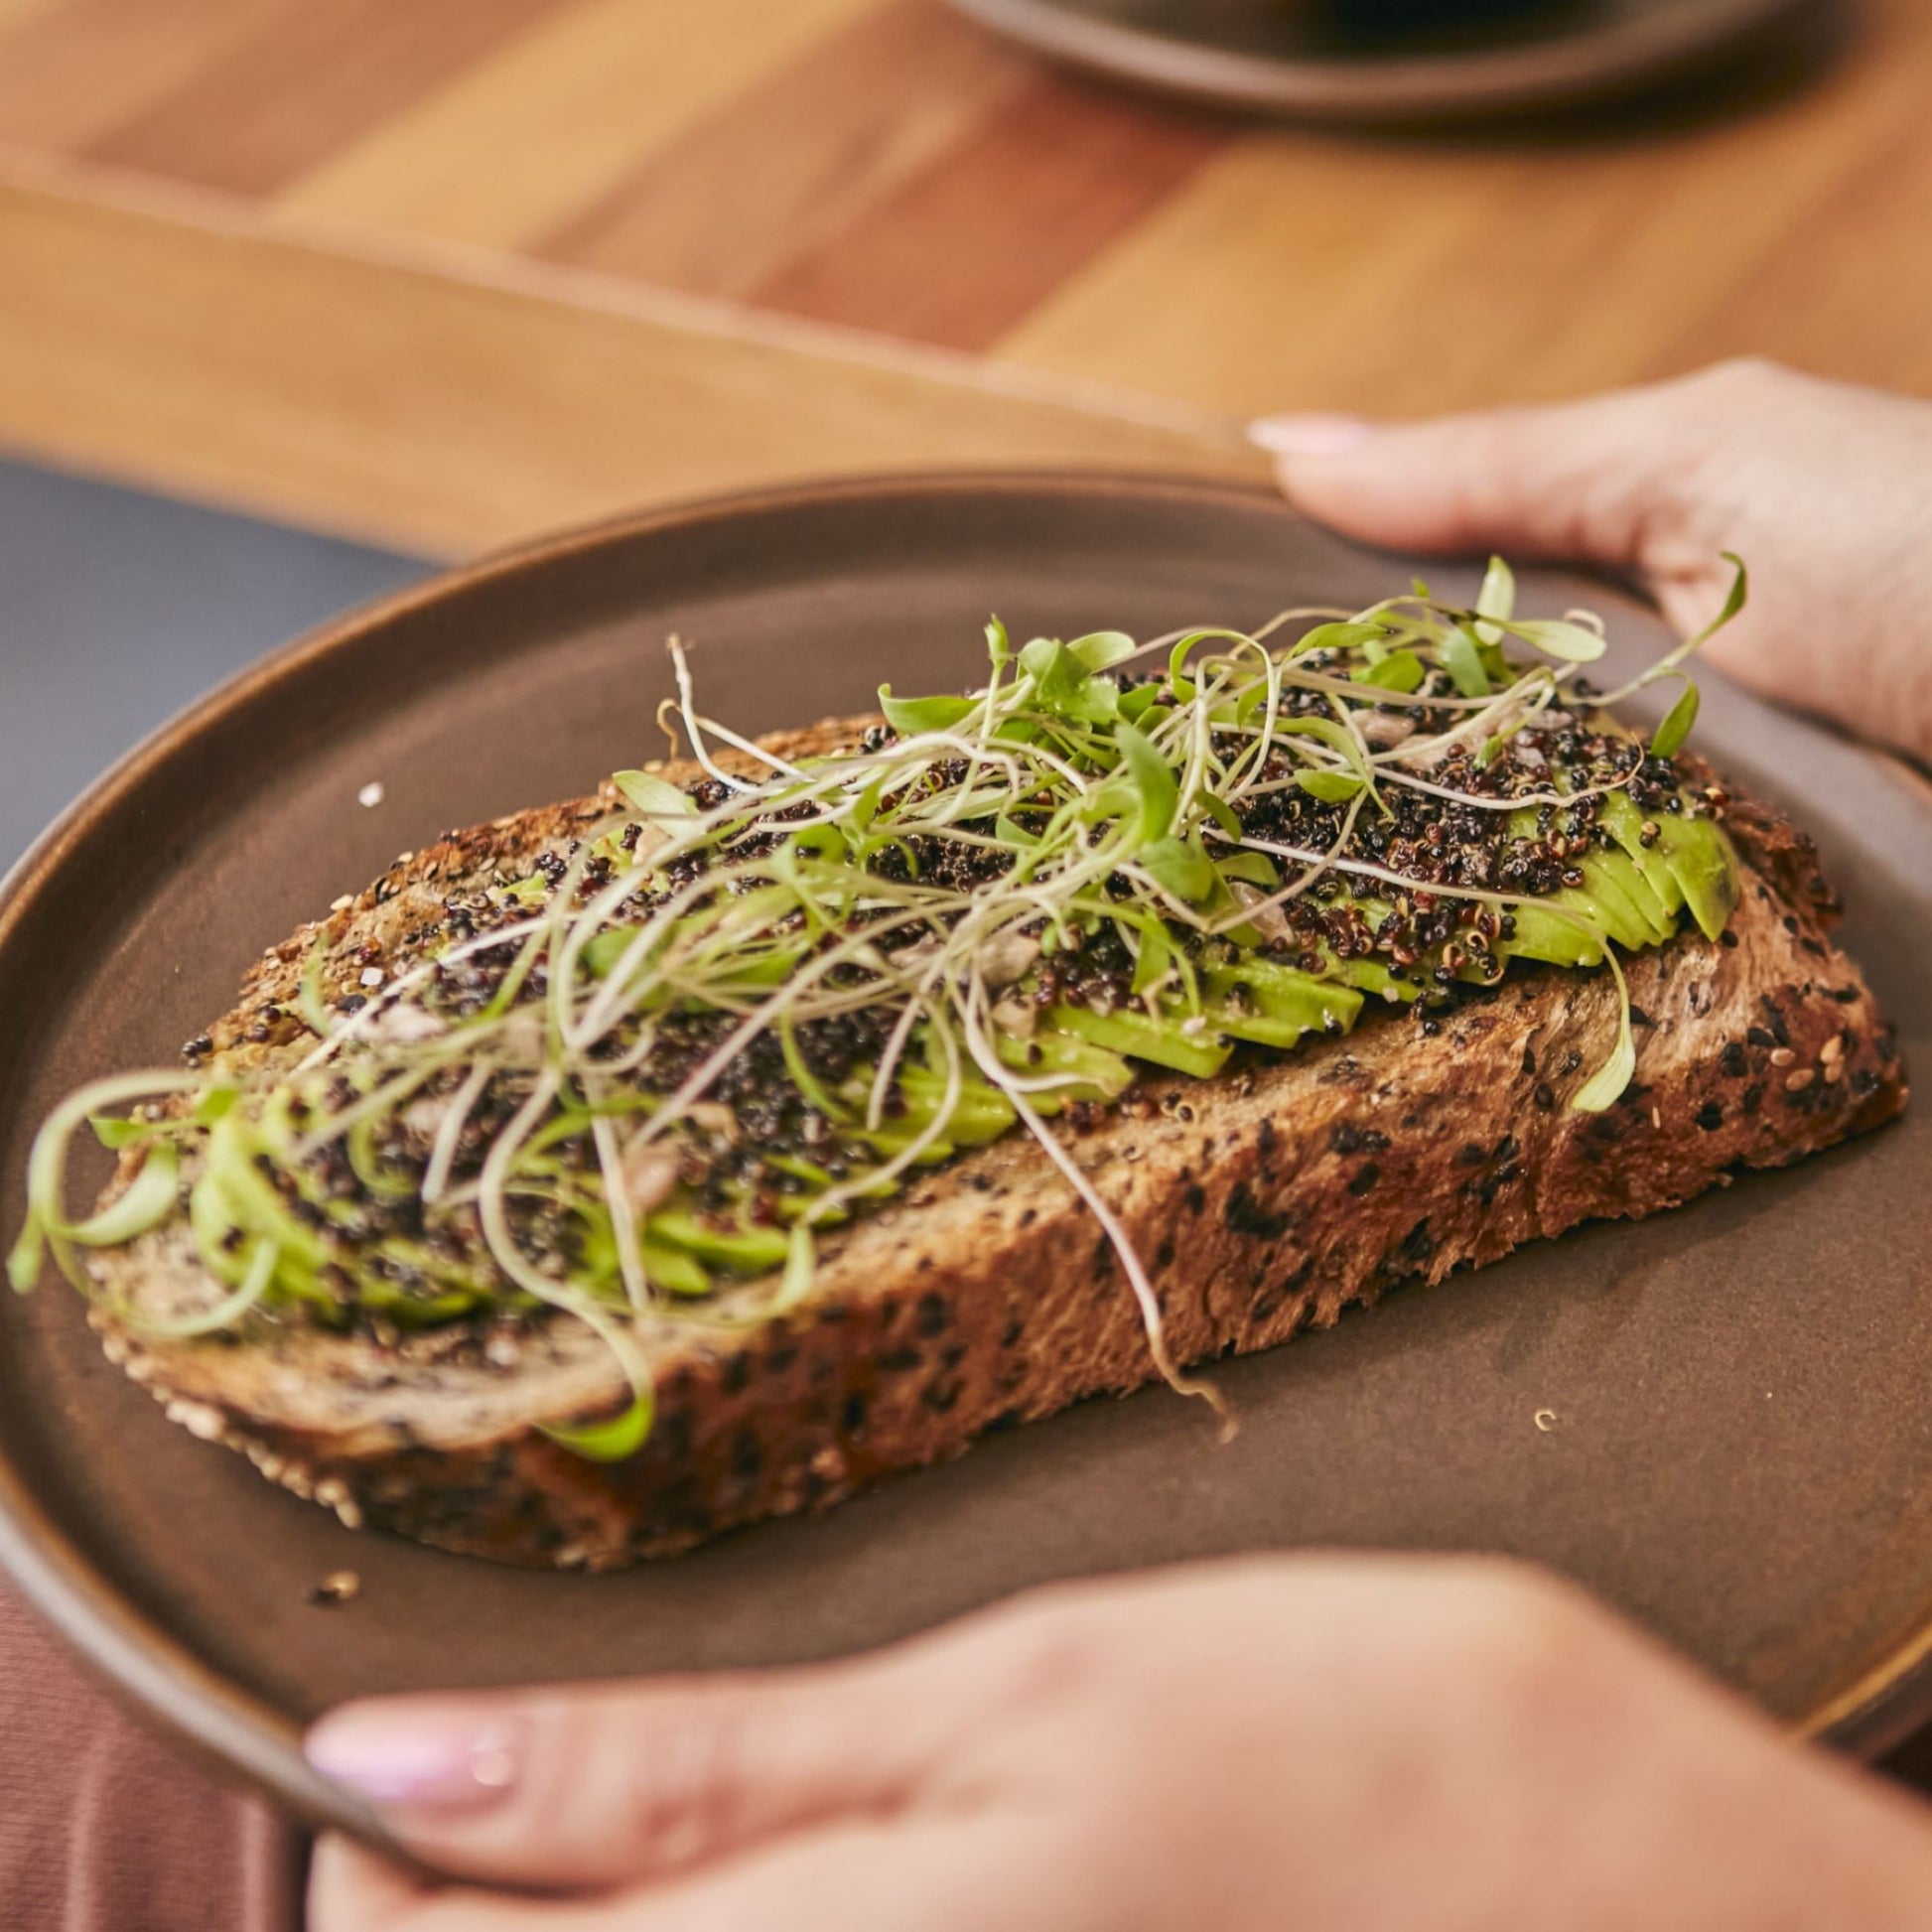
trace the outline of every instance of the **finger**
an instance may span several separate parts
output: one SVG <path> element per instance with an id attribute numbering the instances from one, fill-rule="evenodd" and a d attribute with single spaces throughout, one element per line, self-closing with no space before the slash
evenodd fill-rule
<path id="1" fill-rule="evenodd" d="M 1305 512 L 1353 536 L 1385 547 L 1436 552 L 1494 550 L 1587 561 L 1608 567 L 1645 567 L 1687 498 L 1687 483 L 1712 448 L 1713 426 L 1709 409 L 1684 407 L 1680 384 L 1664 384 L 1564 404 L 1443 417 L 1425 422 L 1380 425 L 1327 417 L 1268 418 L 1250 428 L 1253 439 L 1274 455 L 1284 493 Z"/>
<path id="2" fill-rule="evenodd" d="M 920 1825 L 869 1824 L 779 1841 L 703 1872 L 634 1894 L 614 1923 L 625 1932 L 1040 1932 L 1069 1924 L 1047 1827 L 1015 1819 L 995 1825 L 966 1820 Z"/>
<path id="3" fill-rule="evenodd" d="M 621 1901 L 615 1898 L 573 1900 L 487 1893 L 466 1886 L 443 1886 L 410 1878 L 345 1838 L 331 1837 L 319 1843 L 312 1863 L 306 1923 L 309 1932 L 630 1932 Z"/>
<path id="4" fill-rule="evenodd" d="M 963 1667 L 956 1638 L 812 1671 L 644 1685 L 590 1686 L 468 1697 L 420 1697 L 351 1705 L 328 1716 L 310 1734 L 307 1749 L 316 1766 L 375 1803 L 401 1842 L 440 1869 L 494 1883 L 596 1888 L 677 1869 L 819 1820 L 881 1816 L 905 1806 L 928 1767 L 946 1758 L 986 1706 L 976 1670 Z"/>
<path id="5" fill-rule="evenodd" d="M 416 1932 L 411 1915 L 427 1896 L 427 1886 L 392 1867 L 344 1837 L 332 1834 L 318 1841 L 310 1864 L 308 1932 Z"/>

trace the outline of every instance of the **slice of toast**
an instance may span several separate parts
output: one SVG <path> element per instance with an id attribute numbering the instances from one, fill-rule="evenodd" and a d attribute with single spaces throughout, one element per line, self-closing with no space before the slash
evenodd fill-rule
<path id="1" fill-rule="evenodd" d="M 189 1341 L 158 1341 L 99 1307 L 93 1316 L 109 1354 L 197 1435 L 230 1445 L 295 1493 L 443 1548 L 520 1564 L 603 1567 L 681 1550 L 738 1524 L 824 1505 L 884 1475 L 960 1453 L 976 1436 L 1156 1377 L 1136 1298 L 1089 1211 L 1035 1143 L 1016 1134 L 917 1178 L 904 1194 L 822 1242 L 814 1292 L 787 1316 L 753 1318 L 770 1284 L 726 1292 L 712 1321 L 659 1321 L 640 1330 L 656 1385 L 656 1421 L 641 1451 L 618 1463 L 586 1460 L 539 1432 L 619 1412 L 629 1393 L 610 1350 L 578 1321 L 458 1326 L 382 1342 L 259 1313 L 234 1332 Z M 1807 842 L 1771 812 L 1741 800 L 1726 815 L 1743 866 L 1740 904 L 1721 944 L 1689 931 L 1626 962 L 1639 1050 L 1634 1081 L 1604 1114 L 1568 1107 L 1614 1035 L 1618 1001 L 1607 973 L 1513 968 L 1504 984 L 1430 1024 L 1396 1010 L 1365 1017 L 1353 1035 L 1206 1081 L 1148 1076 L 1099 1119 L 1057 1128 L 1149 1266 L 1176 1362 L 1268 1347 L 1409 1278 L 1431 1283 L 1595 1217 L 1641 1216 L 1692 1198 L 1737 1167 L 1778 1167 L 1887 1120 L 1905 1104 L 1905 1069 L 1862 974 L 1828 937 L 1835 909 Z M 351 989 L 371 961 L 395 971 L 439 929 L 449 899 L 516 876 L 614 807 L 609 794 L 460 832 L 400 861 L 357 899 L 266 954 L 207 1042 L 214 1065 L 260 1075 L 295 1063 L 315 1042 L 295 1013 L 303 969 L 321 940 L 329 996 Z M 176 1316 L 218 1296 L 177 1224 L 91 1260 L 110 1295 L 150 1316 Z M 854 743 L 864 718 L 765 740 L 790 758 Z"/>

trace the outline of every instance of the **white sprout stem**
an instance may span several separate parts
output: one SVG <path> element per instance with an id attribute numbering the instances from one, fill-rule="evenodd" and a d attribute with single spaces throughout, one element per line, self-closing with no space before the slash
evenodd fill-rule
<path id="1" fill-rule="evenodd" d="M 1628 789 L 1630 776 L 1587 786 L 1568 793 L 1544 790 L 1499 797 L 1461 792 L 1424 780 L 1395 768 L 1384 766 L 1378 769 L 1379 778 L 1406 788 L 1420 791 L 1447 801 L 1483 810 L 1512 811 L 1519 808 L 1564 807 Z"/>
<path id="2" fill-rule="evenodd" d="M 474 955 L 545 930 L 546 921 L 540 918 L 515 922 L 473 936 L 389 982 L 372 997 L 369 1004 L 350 1015 L 345 1025 L 333 1033 L 291 1069 L 287 1078 L 292 1081 L 324 1064 L 344 1047 L 364 1036 L 381 1012 L 449 966 Z"/>
<path id="3" fill-rule="evenodd" d="M 885 1106 L 897 1068 L 918 1020 L 926 1015 L 932 990 L 945 970 L 945 954 L 940 951 L 905 1002 L 889 1036 L 868 1096 L 865 1120 L 869 1131 L 878 1131 L 883 1122 Z"/>
<path id="4" fill-rule="evenodd" d="M 434 1205 L 441 1201 L 448 1187 L 464 1129 L 495 1069 L 485 1061 L 479 1061 L 471 1069 L 458 1091 L 452 1098 L 439 1125 L 426 1169 L 421 1191 L 425 1204 Z"/>
<path id="5" fill-rule="evenodd" d="M 673 636 L 666 645 L 673 664 L 678 695 L 677 708 L 691 740 L 692 756 L 712 779 L 734 792 L 748 792 L 757 789 L 752 782 L 735 776 L 719 766 L 706 745 L 702 725 L 696 713 L 692 681 L 687 657 L 680 640 Z"/>
<path id="6" fill-rule="evenodd" d="M 291 1160 L 298 1163 L 305 1162 L 364 1120 L 380 1118 L 393 1112 L 397 1104 L 421 1088 L 440 1068 L 439 1063 L 406 1069 L 347 1107 L 326 1118 L 322 1126 L 295 1142 L 290 1155 Z"/>
<path id="7" fill-rule="evenodd" d="M 1591 935 L 1607 957 L 1611 939 L 1603 927 L 1581 913 L 1537 896 L 1424 882 L 1365 861 L 1331 858 L 1324 861 L 1325 868 L 1390 884 L 1406 895 L 1460 899 L 1510 910 L 1530 902 L 1549 915 Z M 1320 856 L 1311 852 L 1259 838 L 1243 838 L 1241 848 L 1312 863 Z"/>
<path id="8" fill-rule="evenodd" d="M 1014 1081 L 985 1036 L 976 1014 L 968 1014 L 968 1047 L 985 1077 L 1005 1092 L 1020 1121 L 1094 1217 L 1123 1268 L 1138 1307 L 1153 1362 L 1160 1376 L 1174 1392 L 1206 1401 L 1221 1422 L 1223 1439 L 1232 1434 L 1233 1421 L 1224 1399 L 1210 1383 L 1184 1374 L 1174 1361 L 1168 1344 L 1165 1320 L 1158 1296 L 1134 1243 L 1109 1203 L 1033 1106 L 1024 1089 Z"/>
<path id="9" fill-rule="evenodd" d="M 547 1070 L 540 1074 L 529 1095 L 492 1144 L 479 1178 L 478 1204 L 484 1237 L 495 1265 L 504 1278 L 543 1302 L 566 1307 L 573 1296 L 567 1284 L 559 1283 L 529 1264 L 520 1253 L 507 1217 L 506 1201 L 508 1184 L 516 1159 L 557 1096 L 561 1083 L 557 1073 Z"/>
<path id="10" fill-rule="evenodd" d="M 679 1086 L 658 1115 L 644 1125 L 640 1137 L 647 1142 L 700 1098 L 749 1041 L 794 1011 L 804 992 L 849 958 L 859 942 L 849 941 L 813 958 L 805 968 L 768 1000 L 751 1012 Z M 864 935 L 868 943 L 876 933 Z"/>
<path id="11" fill-rule="evenodd" d="M 1207 930 L 1218 933 L 1234 930 L 1245 924 L 1252 924 L 1256 913 L 1271 907 L 1279 909 L 1292 900 L 1303 896 L 1333 869 L 1337 858 L 1346 848 L 1367 798 L 1366 792 L 1361 792 L 1348 802 L 1336 839 L 1325 853 L 1309 855 L 1302 873 L 1287 886 L 1215 921 Z M 1248 849 L 1260 849 L 1245 840 Z M 1288 856 L 1288 848 L 1282 848 L 1282 856 Z"/>
<path id="12" fill-rule="evenodd" d="M 957 1104 L 962 1088 L 958 1050 L 947 1029 L 934 1028 L 948 1056 L 947 1084 L 942 1104 L 934 1110 L 931 1120 L 899 1153 L 866 1173 L 824 1191 L 807 1212 L 808 1223 L 816 1223 L 856 1198 L 893 1180 L 919 1161 L 920 1157 L 943 1140 L 950 1113 Z"/>
<path id="13" fill-rule="evenodd" d="M 649 1289 L 643 1270 L 639 1231 L 614 1124 L 608 1116 L 597 1116 L 592 1119 L 592 1137 L 599 1159 L 619 1258 L 620 1270 L 628 1300 L 635 1311 L 643 1313 L 649 1306 Z"/>

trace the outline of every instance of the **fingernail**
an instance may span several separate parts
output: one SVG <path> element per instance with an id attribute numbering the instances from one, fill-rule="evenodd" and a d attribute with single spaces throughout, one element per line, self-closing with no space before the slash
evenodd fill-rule
<path id="1" fill-rule="evenodd" d="M 379 1805 L 442 1813 L 478 1811 L 500 1801 L 518 1781 L 527 1746 L 528 1721 L 514 1717 L 486 1719 L 408 1715 L 350 1709 L 325 1718 L 308 1733 L 304 1750 L 313 1767 Z"/>
<path id="2" fill-rule="evenodd" d="M 1289 457 L 1317 457 L 1341 454 L 1359 445 L 1373 433 L 1373 425 L 1359 418 L 1333 414 L 1296 414 L 1267 417 L 1251 422 L 1247 433 L 1250 441 L 1268 452 Z"/>

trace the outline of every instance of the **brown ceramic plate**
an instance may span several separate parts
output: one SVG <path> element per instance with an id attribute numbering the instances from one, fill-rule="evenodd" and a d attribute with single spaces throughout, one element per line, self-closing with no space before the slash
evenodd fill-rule
<path id="1" fill-rule="evenodd" d="M 1216 1372 L 1244 1426 L 1224 1449 L 1198 1407 L 1157 1390 L 988 1441 L 952 1466 L 900 1479 L 818 1520 L 764 1525 L 678 1560 L 605 1578 L 517 1573 L 347 1530 L 178 1429 L 101 1357 L 65 1288 L 0 1306 L 0 1552 L 20 1587 L 139 1707 L 315 1816 L 348 1816 L 302 1768 L 298 1727 L 355 1693 L 799 1660 L 876 1644 L 1039 1580 L 1229 1552 L 1332 1544 L 1508 1550 L 1572 1573 L 1792 1722 L 1876 1747 L 1926 1708 L 1914 1671 L 1932 1625 L 1932 1302 L 1927 1293 L 1932 1108 L 1871 1140 L 1639 1225 L 1594 1227 Z M 1246 490 L 1163 483 L 972 479 L 830 486 L 664 513 L 551 543 L 400 597 L 279 655 L 177 721 L 101 782 L 13 876 L 0 902 L 0 1236 L 14 1232 L 26 1142 L 50 1102 L 85 1076 L 163 1060 L 226 1005 L 259 949 L 441 829 L 568 794 L 655 750 L 667 631 L 691 639 L 709 707 L 752 731 L 864 708 L 879 681 L 943 688 L 979 674 L 982 621 L 994 609 L 1021 634 L 1259 621 L 1286 603 L 1370 601 L 1410 567 L 1352 549 Z M 1820 836 L 1853 908 L 1847 932 L 1923 1062 L 1932 1026 L 1921 963 L 1932 951 L 1932 809 L 1860 751 L 1713 683 L 1700 737 L 1736 773 L 1787 801 Z M 1654 620 L 1603 589 L 1531 575 L 1528 603 L 1556 610 L 1586 594 L 1615 612 L 1625 662 L 1662 646 Z M 343 1567 L 363 1580 L 352 1604 L 311 1608 L 309 1587 Z M 1468 572 L 1441 569 L 1438 587 L 1473 594 Z M 387 802 L 363 810 L 356 792 L 379 778 Z"/>
<path id="2" fill-rule="evenodd" d="M 1821 11 L 1820 0 L 1547 0 L 1485 5 L 1473 0 L 953 0 L 953 4 L 986 26 L 1056 60 L 1096 73 L 1201 102 L 1244 110 L 1358 123 L 1422 122 L 1546 109 L 1632 90 L 1734 59 L 1761 55 L 1777 36 Z"/>

